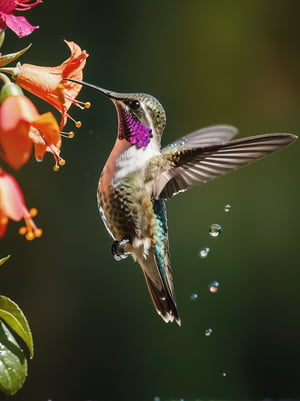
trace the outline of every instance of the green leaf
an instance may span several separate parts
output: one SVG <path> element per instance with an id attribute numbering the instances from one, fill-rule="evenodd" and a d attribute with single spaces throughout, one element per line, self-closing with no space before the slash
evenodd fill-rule
<path id="1" fill-rule="evenodd" d="M 24 341 L 27 346 L 29 350 L 30 356 L 32 359 L 33 355 L 33 341 L 31 331 L 29 325 L 25 316 L 21 310 L 18 305 L 8 298 L 4 296 L 0 295 L 0 316 L 15 333 Z"/>
<path id="2" fill-rule="evenodd" d="M 1 30 L 0 33 L 0 47 L 2 47 L 5 37 L 5 30 Z"/>
<path id="3" fill-rule="evenodd" d="M 0 56 L 0 67 L 2 67 L 10 63 L 15 60 L 19 57 L 23 55 L 31 46 L 31 44 L 30 43 L 27 47 L 17 52 L 5 55 Z"/>
<path id="4" fill-rule="evenodd" d="M 10 257 L 10 255 L 7 256 L 0 259 L 0 266 L 6 262 Z"/>
<path id="5" fill-rule="evenodd" d="M 1 320 L 0 322 L 0 390 L 9 395 L 12 395 L 18 391 L 23 385 L 27 375 L 27 361 L 25 356 L 22 350 L 9 330 Z"/>

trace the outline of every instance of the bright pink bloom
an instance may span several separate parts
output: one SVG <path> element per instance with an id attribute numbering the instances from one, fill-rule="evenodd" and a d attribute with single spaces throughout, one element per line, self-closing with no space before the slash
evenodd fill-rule
<path id="1" fill-rule="evenodd" d="M 33 26 L 27 21 L 25 17 L 21 16 L 17 16 L 13 13 L 16 11 L 20 11 L 22 12 L 30 9 L 43 1 L 37 0 L 31 3 L 27 3 L 31 0 L 0 0 L 0 30 L 5 30 L 7 27 L 17 34 L 18 37 L 23 37 L 31 34 L 33 30 L 39 28 L 39 26 Z"/>
<path id="2" fill-rule="evenodd" d="M 42 235 L 42 230 L 37 227 L 32 219 L 37 214 L 37 210 L 35 209 L 28 210 L 26 206 L 23 194 L 17 182 L 14 177 L 4 171 L 0 167 L 0 238 L 4 236 L 7 226 L 8 220 L 20 221 L 23 218 L 25 222 L 25 226 L 19 229 L 20 234 L 25 234 L 25 239 L 31 240 Z"/>

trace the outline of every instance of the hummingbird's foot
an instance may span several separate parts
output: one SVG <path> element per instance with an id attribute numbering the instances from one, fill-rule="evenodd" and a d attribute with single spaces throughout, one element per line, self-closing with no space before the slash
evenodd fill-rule
<path id="1" fill-rule="evenodd" d="M 125 259 L 129 256 L 129 253 L 124 250 L 124 246 L 128 243 L 132 243 L 130 239 L 125 237 L 120 241 L 114 241 L 111 248 L 112 253 L 115 260 L 118 261 Z"/>

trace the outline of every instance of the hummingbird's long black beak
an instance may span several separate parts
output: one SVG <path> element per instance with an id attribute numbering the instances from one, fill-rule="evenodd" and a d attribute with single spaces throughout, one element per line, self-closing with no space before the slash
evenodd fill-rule
<path id="1" fill-rule="evenodd" d="M 112 99 L 116 99 L 120 98 L 121 95 L 115 92 L 111 91 L 108 90 L 86 82 L 72 79 L 66 78 L 63 79 L 69 81 L 70 81 L 81 85 L 94 90 L 103 94 L 108 97 Z"/>

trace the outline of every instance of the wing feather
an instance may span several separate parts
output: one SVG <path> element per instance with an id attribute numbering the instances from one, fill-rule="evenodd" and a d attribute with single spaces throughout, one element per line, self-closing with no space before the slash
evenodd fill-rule
<path id="1" fill-rule="evenodd" d="M 180 140 L 176 141 L 175 145 L 170 145 L 162 150 L 162 155 L 165 159 L 164 167 L 156 179 L 154 186 L 154 194 L 155 198 L 169 199 L 179 192 L 183 191 L 194 185 L 202 183 L 237 169 L 269 154 L 289 144 L 297 139 L 297 136 L 290 134 L 271 134 L 261 135 L 229 141 L 221 143 L 217 140 L 215 144 L 211 144 L 213 140 L 207 144 L 202 143 L 202 137 L 198 142 L 193 132 L 189 143 L 189 135 L 185 137 L 185 142 Z M 205 129 L 205 135 L 208 136 L 213 133 L 216 128 L 211 126 L 212 130 Z M 194 147 L 186 147 L 185 144 L 193 144 L 191 143 L 200 143 L 204 146 Z M 202 136 L 201 129 L 197 134 Z M 223 135 L 219 134 L 219 140 Z M 182 144 L 181 148 L 178 144 Z"/>
<path id="2" fill-rule="evenodd" d="M 216 125 L 197 130 L 177 140 L 171 144 L 162 149 L 162 153 L 171 149 L 182 148 L 189 149 L 210 146 L 222 143 L 228 141 L 237 134 L 238 130 L 234 126 L 228 125 Z"/>

